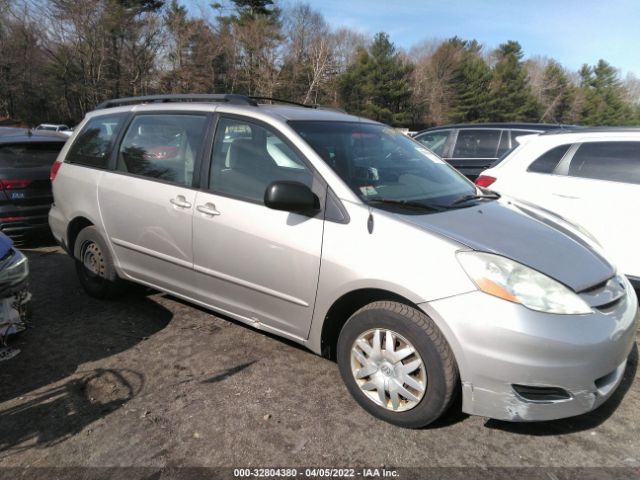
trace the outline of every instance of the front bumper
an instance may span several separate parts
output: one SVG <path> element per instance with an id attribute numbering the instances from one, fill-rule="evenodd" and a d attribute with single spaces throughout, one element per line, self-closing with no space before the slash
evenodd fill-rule
<path id="1" fill-rule="evenodd" d="M 24 255 L 18 250 L 11 248 L 7 254 L 0 261 L 0 345 L 4 342 L 6 336 L 18 333 L 22 331 L 26 328 L 24 323 L 28 314 L 28 305 L 31 298 L 28 288 L 28 278 L 29 274 L 28 261 Z"/>
<path id="2" fill-rule="evenodd" d="M 438 325 L 447 338 L 457 360 L 462 383 L 463 409 L 466 413 L 510 421 L 534 421 L 558 419 L 586 413 L 598 407 L 610 397 L 621 382 L 628 358 L 636 339 L 638 301 L 632 288 L 627 281 L 625 297 L 613 308 L 606 310 L 594 309 L 594 313 L 587 315 L 559 315 L 543 313 L 476 291 L 419 305 Z M 536 387 L 555 387 L 568 392 L 568 399 L 532 401 L 522 397 L 514 390 L 513 385 Z"/>

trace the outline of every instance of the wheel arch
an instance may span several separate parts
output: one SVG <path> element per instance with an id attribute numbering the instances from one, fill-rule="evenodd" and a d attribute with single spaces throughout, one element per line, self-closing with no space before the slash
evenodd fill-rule
<path id="1" fill-rule="evenodd" d="M 78 235 L 83 229 L 89 226 L 93 226 L 96 224 L 84 216 L 77 216 L 70 221 L 67 230 L 67 240 L 68 244 L 67 247 L 68 251 L 74 258 L 76 257 L 75 246 L 75 242 Z"/>
<path id="2" fill-rule="evenodd" d="M 321 333 L 320 345 L 322 356 L 335 361 L 336 355 L 336 350 L 338 337 L 342 328 L 348 319 L 359 309 L 375 301 L 387 300 L 405 304 L 413 308 L 421 310 L 415 303 L 403 296 L 388 290 L 373 288 L 362 288 L 346 292 L 332 304 L 324 318 Z"/>

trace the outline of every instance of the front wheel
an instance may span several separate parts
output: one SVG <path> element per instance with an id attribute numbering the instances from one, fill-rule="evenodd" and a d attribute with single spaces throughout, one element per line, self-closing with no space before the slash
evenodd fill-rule
<path id="1" fill-rule="evenodd" d="M 458 373 L 453 354 L 442 333 L 429 317 L 422 312 L 407 305 L 388 301 L 378 301 L 364 307 L 351 316 L 341 331 L 338 341 L 337 356 L 341 376 L 350 392 L 362 407 L 374 416 L 393 424 L 408 428 L 424 427 L 439 418 L 452 402 L 458 383 Z"/>
<path id="2" fill-rule="evenodd" d="M 80 282 L 86 292 L 91 296 L 102 299 L 113 298 L 122 293 L 122 280 L 117 276 L 112 257 L 102 237 L 95 227 L 90 226 L 83 229 L 78 235 L 75 242 L 76 271 Z"/>

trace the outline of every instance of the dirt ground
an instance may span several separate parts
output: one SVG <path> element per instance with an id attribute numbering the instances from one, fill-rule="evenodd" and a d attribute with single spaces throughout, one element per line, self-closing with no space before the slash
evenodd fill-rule
<path id="1" fill-rule="evenodd" d="M 593 413 L 568 420 L 530 424 L 514 424 L 463 415 L 453 409 L 434 427 L 415 431 L 400 429 L 372 418 L 353 402 L 342 382 L 336 365 L 284 340 L 269 336 L 160 293 L 135 289 L 121 300 L 106 302 L 85 296 L 76 278 L 73 263 L 58 247 L 25 248 L 31 263 L 33 302 L 32 327 L 13 342 L 23 351 L 13 359 L 0 364 L 0 467 L 97 466 L 138 466 L 161 467 L 192 466 L 262 467 L 269 466 L 579 466 L 640 467 L 640 384 L 638 380 L 636 348 L 620 388 L 609 402 Z"/>

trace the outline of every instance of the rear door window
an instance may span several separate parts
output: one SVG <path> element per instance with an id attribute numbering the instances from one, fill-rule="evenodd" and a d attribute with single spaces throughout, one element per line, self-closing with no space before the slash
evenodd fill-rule
<path id="1" fill-rule="evenodd" d="M 201 147 L 205 133 L 208 117 L 204 114 L 141 114 L 133 119 L 122 141 L 118 154 L 116 169 L 119 171 L 189 187 L 192 186 L 195 163 Z"/>
<path id="2" fill-rule="evenodd" d="M 458 134 L 452 158 L 461 159 L 490 158 L 497 158 L 497 152 L 501 130 L 483 129 L 461 129 Z"/>
<path id="3" fill-rule="evenodd" d="M 441 157 L 445 156 L 446 152 L 446 148 L 450 137 L 451 137 L 452 130 L 443 130 L 445 131 L 429 132 L 415 137 L 416 141 L 417 140 L 428 148 L 433 152 Z"/>
<path id="4" fill-rule="evenodd" d="M 618 142 L 591 142 L 581 144 L 571 159 L 568 169 L 567 176 L 628 183 L 640 184 L 640 142 L 628 141 Z"/>
<path id="5" fill-rule="evenodd" d="M 77 164 L 97 168 L 107 168 L 112 147 L 118 133 L 126 117 L 126 113 L 117 115 L 112 115 L 100 116 L 89 120 L 77 137 L 67 154 L 66 161 L 73 164 Z"/>

